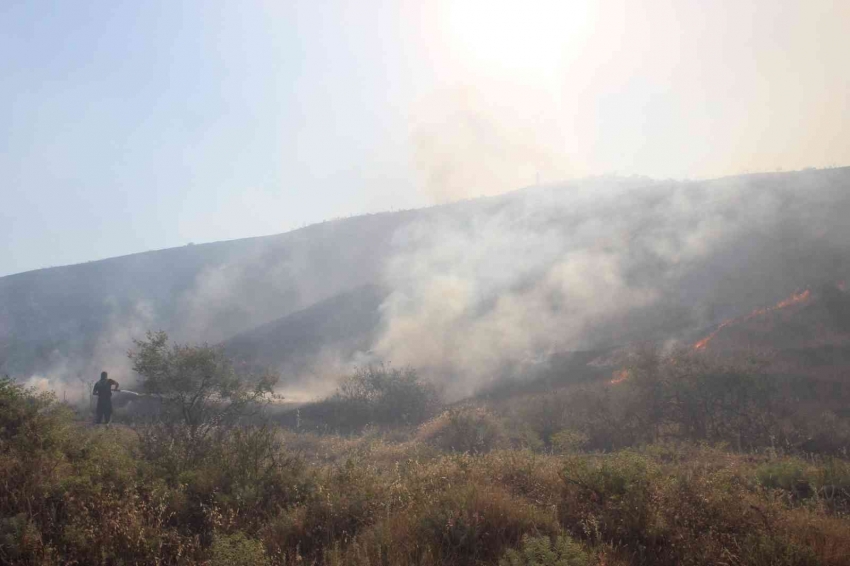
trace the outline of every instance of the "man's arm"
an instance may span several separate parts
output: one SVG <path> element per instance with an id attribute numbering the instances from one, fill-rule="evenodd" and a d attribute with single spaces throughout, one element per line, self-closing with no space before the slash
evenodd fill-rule
<path id="1" fill-rule="evenodd" d="M 119 390 L 119 385 L 117 381 L 110 379 L 110 387 L 114 386 L 114 390 L 117 391 Z"/>

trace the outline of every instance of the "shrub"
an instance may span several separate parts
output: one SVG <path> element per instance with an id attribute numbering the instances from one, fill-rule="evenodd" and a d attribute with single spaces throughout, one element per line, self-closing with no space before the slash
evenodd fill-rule
<path id="1" fill-rule="evenodd" d="M 843 498 L 845 502 L 850 503 L 850 462 L 834 458 L 827 458 L 811 475 L 811 483 L 821 497 L 828 498 L 839 497 Z"/>
<path id="2" fill-rule="evenodd" d="M 499 566 L 588 566 L 593 563 L 593 558 L 582 546 L 567 536 L 558 536 L 554 542 L 548 537 L 531 537 L 527 535 L 523 537 L 521 549 L 517 550 L 511 549 L 507 550 L 504 556 L 499 562 Z"/>
<path id="3" fill-rule="evenodd" d="M 647 458 L 636 453 L 626 451 L 607 457 L 596 459 L 581 457 L 567 459 L 562 476 L 564 481 L 590 491 L 602 499 L 620 498 L 638 493 L 645 494 L 649 489 L 653 480 L 659 472 L 655 464 Z"/>
<path id="4" fill-rule="evenodd" d="M 260 404 L 271 396 L 273 388 L 279 377 L 270 373 L 251 375 L 241 373 L 225 355 L 222 348 L 205 345 L 191 345 L 169 344 L 166 332 L 148 333 L 146 340 L 135 342 L 137 348 L 129 354 L 134 370 L 143 377 L 142 386 L 146 392 L 161 398 L 163 410 L 158 417 L 170 425 L 182 424 L 183 428 L 173 426 L 167 430 L 181 432 L 174 438 L 188 437 L 191 446 L 201 444 L 211 432 L 223 426 L 233 425 L 246 416 L 254 413 Z"/>
<path id="5" fill-rule="evenodd" d="M 756 481 L 762 486 L 769 489 L 780 490 L 788 495 L 790 503 L 813 498 L 818 500 L 832 513 L 845 513 L 850 511 L 850 463 L 834 458 L 808 463 L 795 458 L 786 458 L 763 463 L 755 470 Z"/>
<path id="6" fill-rule="evenodd" d="M 481 453 L 507 446 L 508 440 L 502 424 L 495 415 L 483 408 L 462 407 L 448 410 L 432 421 L 423 425 L 419 433 L 419 438 L 444 450 L 456 452 Z"/>
<path id="7" fill-rule="evenodd" d="M 586 434 L 573 430 L 563 430 L 553 435 L 551 440 L 553 451 L 564 454 L 574 452 L 586 446 L 589 440 Z"/>
<path id="8" fill-rule="evenodd" d="M 569 426 L 570 419 L 573 415 L 573 403 L 570 390 L 562 390 L 544 394 L 528 396 L 515 403 L 514 414 L 514 419 L 517 425 L 523 425 L 533 430 L 547 447 L 551 445 L 553 435 Z"/>
<path id="9" fill-rule="evenodd" d="M 569 430 L 584 438 L 579 447 L 586 449 L 610 451 L 635 444 L 645 432 L 635 414 L 635 399 L 624 387 L 613 388 L 601 383 L 562 389 L 545 395 L 532 395 L 511 401 L 508 408 L 512 429 L 531 428 L 540 438 L 546 447 L 557 451 L 566 447 L 555 447 L 554 438 L 560 431 Z"/>
<path id="10" fill-rule="evenodd" d="M 807 497 L 810 493 L 810 487 L 804 464 L 798 460 L 789 458 L 782 460 L 767 462 L 758 467 L 756 471 L 756 477 L 761 486 L 771 489 L 781 489 L 792 493 L 799 497 Z"/>
<path id="11" fill-rule="evenodd" d="M 797 539 L 802 534 L 778 520 L 783 512 L 773 499 L 760 497 L 748 489 L 748 482 L 731 466 L 715 461 L 717 454 L 711 450 L 701 454 L 697 452 L 691 460 L 663 467 L 633 453 L 623 453 L 606 456 L 569 458 L 563 474 L 565 484 L 563 500 L 559 506 L 559 518 L 563 526 L 576 537 L 610 545 L 630 556 L 632 563 L 665 565 L 722 563 L 766 565 L 780 564 L 807 565 L 820 563 L 813 549 Z"/>
<path id="12" fill-rule="evenodd" d="M 821 563 L 813 551 L 790 540 L 762 533 L 744 536 L 740 546 L 738 557 L 739 564 L 773 566 L 820 566 Z"/>
<path id="13" fill-rule="evenodd" d="M 624 541 L 635 541 L 643 545 L 645 536 L 652 533 L 652 504 L 655 485 L 659 472 L 656 466 L 648 459 L 635 453 L 626 452 L 593 460 L 582 456 L 568 458 L 561 476 L 565 484 L 565 499 L 558 510 L 562 523 L 581 529 L 592 542 L 611 542 L 615 544 Z"/>
<path id="14" fill-rule="evenodd" d="M 154 474 L 179 491 L 179 503 L 172 506 L 171 510 L 174 523 L 199 536 L 202 543 L 208 544 L 217 528 L 233 528 L 236 524 L 247 532 L 254 531 L 286 509 L 302 503 L 310 498 L 315 491 L 315 482 L 302 460 L 288 453 L 281 445 L 273 428 L 262 426 L 241 426 L 219 431 L 202 455 L 195 454 L 189 462 L 165 450 L 163 456 L 146 453 Z"/>
<path id="15" fill-rule="evenodd" d="M 376 522 L 386 510 L 387 486 L 381 481 L 374 467 L 362 461 L 348 459 L 342 464 L 325 470 L 321 477 L 316 478 L 313 491 L 301 503 L 290 508 L 283 508 L 275 518 L 265 522 L 259 530 L 267 546 L 276 555 L 317 559 L 326 550 L 339 542 L 349 542 L 363 530 Z"/>
<path id="16" fill-rule="evenodd" d="M 8 518 L 0 522 L 0 563 L 147 563 L 155 555 L 167 562 L 178 556 L 191 556 L 196 549 L 193 540 L 182 536 L 165 520 L 168 492 L 160 489 L 154 479 L 145 477 L 142 463 L 138 460 L 133 433 L 122 429 L 84 429 L 74 424 L 68 411 L 49 395 L 38 394 L 8 381 L 0 383 L 0 418 L 2 422 L 0 460 L 0 516 Z"/>
<path id="17" fill-rule="evenodd" d="M 484 475 L 486 482 L 500 484 L 513 495 L 533 500 L 539 504 L 552 508 L 557 504 L 561 491 L 562 482 L 559 474 L 561 463 L 551 457 L 526 450 L 498 450 L 478 459 L 476 470 Z"/>
<path id="18" fill-rule="evenodd" d="M 476 564 L 497 559 L 505 549 L 517 545 L 526 534 L 552 534 L 557 531 L 557 526 L 550 515 L 519 499 L 512 497 L 500 488 L 473 484 L 447 491 L 421 513 L 412 539 L 421 545 L 430 547 L 432 555 L 442 564 Z"/>
<path id="19" fill-rule="evenodd" d="M 422 378 L 411 368 L 393 368 L 384 364 L 361 367 L 342 380 L 335 394 L 325 400 L 302 408 L 301 413 L 305 426 L 340 432 L 360 431 L 370 425 L 417 425 L 433 417 L 441 406 L 440 394 L 433 384 Z"/>
<path id="20" fill-rule="evenodd" d="M 799 415 L 793 424 L 797 436 L 802 432 L 802 438 L 797 438 L 797 444 L 802 451 L 810 453 L 842 455 L 846 458 L 850 453 L 850 420 L 839 418 L 834 412 L 826 411 L 814 416 Z"/>
<path id="21" fill-rule="evenodd" d="M 247 538 L 243 533 L 239 532 L 231 535 L 216 535 L 210 551 L 211 558 L 209 562 L 210 566 L 264 566 L 269 564 L 262 542 Z"/>
<path id="22" fill-rule="evenodd" d="M 73 414 L 67 407 L 58 403 L 52 393 L 38 393 L 33 389 L 29 389 L 17 383 L 8 377 L 1 377 L 0 382 L 0 452 L 12 449 L 33 453 L 54 450 L 62 445 L 69 435 Z"/>

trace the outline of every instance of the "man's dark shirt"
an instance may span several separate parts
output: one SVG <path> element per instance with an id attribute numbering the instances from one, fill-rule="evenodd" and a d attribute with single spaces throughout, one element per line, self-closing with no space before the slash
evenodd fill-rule
<path id="1" fill-rule="evenodd" d="M 111 399 L 112 393 L 112 385 L 118 386 L 117 382 L 111 379 L 107 379 L 106 381 L 98 381 L 95 385 L 93 390 L 93 394 L 98 396 L 98 402 L 104 402 Z"/>

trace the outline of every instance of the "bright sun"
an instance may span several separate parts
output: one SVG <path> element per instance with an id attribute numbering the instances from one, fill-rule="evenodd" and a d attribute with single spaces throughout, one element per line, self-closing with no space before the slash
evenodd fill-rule
<path id="1" fill-rule="evenodd" d="M 460 64 L 477 71 L 499 74 L 506 72 L 526 79 L 534 77 L 540 78 L 557 74 L 562 67 L 564 56 L 584 38 L 589 26 L 589 9 L 587 0 L 570 1 L 536 0 L 460 0 L 447 4 L 445 18 L 448 46 Z"/>

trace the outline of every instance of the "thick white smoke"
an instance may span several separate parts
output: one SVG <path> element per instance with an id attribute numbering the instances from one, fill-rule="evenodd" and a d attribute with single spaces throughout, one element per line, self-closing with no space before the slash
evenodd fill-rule
<path id="1" fill-rule="evenodd" d="M 106 371 L 123 386 L 132 386 L 135 380 L 127 353 L 134 345 L 133 340 L 144 337 L 155 321 L 155 313 L 153 307 L 149 302 L 139 301 L 126 310 L 119 307 L 113 298 L 107 296 L 104 300 L 109 310 L 109 315 L 103 331 L 99 333 L 95 341 L 90 356 L 66 355 L 56 352 L 51 357 L 51 363 L 45 371 L 32 375 L 24 380 L 24 384 L 39 391 L 52 391 L 59 399 L 84 406 L 88 404 L 93 384 L 99 377 L 101 371 Z"/>
<path id="2" fill-rule="evenodd" d="M 836 245 L 850 235 L 841 218 L 850 211 L 844 192 L 848 175 L 822 175 L 758 176 L 703 182 L 652 182 L 645 179 L 594 179 L 561 187 L 533 188 L 503 197 L 436 209 L 424 219 L 397 233 L 394 254 L 386 266 L 386 283 L 392 291 L 382 307 L 382 326 L 374 349 L 385 359 L 422 368 L 447 385 L 448 394 L 458 397 L 468 394 L 489 380 L 543 361 L 553 352 L 585 349 L 639 339 L 681 336 L 738 310 L 788 293 L 800 286 L 846 271 L 846 262 L 835 261 Z"/>

